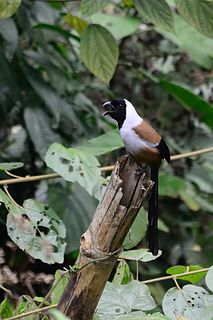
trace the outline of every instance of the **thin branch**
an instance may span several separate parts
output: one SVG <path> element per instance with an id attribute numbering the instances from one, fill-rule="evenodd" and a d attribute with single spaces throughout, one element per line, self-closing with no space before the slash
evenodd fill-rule
<path id="1" fill-rule="evenodd" d="M 34 314 L 38 313 L 42 313 L 50 309 L 56 308 L 57 306 L 57 304 L 52 304 L 52 305 L 41 308 L 40 308 L 27 312 L 14 316 L 4 319 L 7 320 L 13 320 L 20 319 L 20 318 L 28 316 Z"/>
<path id="2" fill-rule="evenodd" d="M 197 270 L 189 271 L 183 273 L 167 276 L 151 279 L 140 282 L 144 284 L 145 284 L 157 282 L 162 281 L 168 280 L 176 278 L 189 275 L 203 272 L 207 272 L 209 269 L 210 268 L 205 268 Z"/>
<path id="3" fill-rule="evenodd" d="M 56 178 L 61 178 L 61 176 L 59 174 L 55 173 L 50 173 L 52 174 L 48 174 L 33 176 L 29 176 L 12 179 L 0 180 L 0 185 L 6 185 L 20 183 L 36 181 L 51 179 Z M 171 156 L 171 161 L 174 161 L 182 159 L 191 157 L 195 157 L 208 153 L 213 152 L 213 147 L 208 147 L 210 148 L 205 148 L 198 150 L 177 155 Z M 110 165 L 110 166 L 101 167 L 101 171 L 104 172 L 112 171 L 114 169 L 114 165 Z"/>

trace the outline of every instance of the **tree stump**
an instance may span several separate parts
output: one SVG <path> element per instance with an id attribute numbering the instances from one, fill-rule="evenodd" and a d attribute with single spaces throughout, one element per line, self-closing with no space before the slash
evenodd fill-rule
<path id="1" fill-rule="evenodd" d="M 76 264 L 78 268 L 77 272 L 72 273 L 67 286 L 59 302 L 58 309 L 73 320 L 91 320 L 105 285 L 115 264 L 122 247 L 122 244 L 136 216 L 144 201 L 147 197 L 152 187 L 152 182 L 146 179 L 146 172 L 137 174 L 141 168 L 128 156 L 124 156 L 118 160 L 112 173 L 111 178 L 105 193 L 97 208 L 92 221 L 87 231 L 81 236 L 80 245 L 80 252 Z"/>

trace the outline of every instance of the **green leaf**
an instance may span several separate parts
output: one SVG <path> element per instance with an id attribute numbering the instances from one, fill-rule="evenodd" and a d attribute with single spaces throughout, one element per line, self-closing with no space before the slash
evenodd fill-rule
<path id="1" fill-rule="evenodd" d="M 13 308 L 8 299 L 6 298 L 1 302 L 0 307 L 0 316 L 3 320 L 3 318 L 7 318 L 13 316 L 14 313 Z"/>
<path id="2" fill-rule="evenodd" d="M 89 16 L 90 16 L 97 12 L 101 10 L 110 2 L 106 0 L 81 0 L 80 8 L 81 10 L 82 15 Z"/>
<path id="3" fill-rule="evenodd" d="M 176 265 L 178 266 L 175 266 L 171 267 L 166 270 L 166 273 L 172 275 L 179 275 L 177 274 L 188 272 L 203 269 L 201 268 L 203 267 L 194 265 L 186 266 Z M 201 272 L 197 273 L 183 276 L 177 276 L 178 279 L 185 280 L 191 282 L 192 284 L 196 284 L 197 283 L 205 276 L 206 272 Z"/>
<path id="4" fill-rule="evenodd" d="M 158 312 L 156 313 L 150 314 L 146 314 L 140 311 L 136 311 L 132 312 L 127 315 L 123 315 L 116 317 L 116 320 L 132 320 L 130 319 L 137 320 L 168 320 L 170 319 L 166 317 L 162 314 Z M 181 320 L 180 318 L 179 320 Z M 184 320 L 183 318 L 182 320 Z"/>
<path id="5" fill-rule="evenodd" d="M 70 277 L 69 273 L 62 270 L 57 270 L 55 274 L 55 278 L 53 283 L 52 286 L 51 293 L 50 298 L 51 296 L 51 302 L 52 304 L 56 304 L 58 303 L 61 296 L 65 289 Z"/>
<path id="6" fill-rule="evenodd" d="M 4 39 L 3 46 L 3 50 L 4 54 L 7 59 L 7 60 L 11 61 L 18 46 L 19 38 L 18 31 L 15 22 L 11 19 L 7 19 L 3 20 L 0 20 L 0 34 L 3 38 Z"/>
<path id="7" fill-rule="evenodd" d="M 213 293 L 213 267 L 212 265 L 206 275 L 205 282 L 206 280 L 206 284 L 210 291 L 211 290 Z"/>
<path id="8" fill-rule="evenodd" d="M 169 39 L 175 43 L 187 53 L 191 59 L 201 66 L 207 69 L 212 70 L 213 66 L 213 39 L 208 38 L 199 32 L 179 16 L 180 15 L 175 14 L 174 17 L 175 29 L 175 33 L 163 32 L 159 32 L 163 34 L 163 36 Z"/>
<path id="9" fill-rule="evenodd" d="M 104 134 L 90 140 L 84 145 L 80 147 L 80 148 L 93 154 L 97 156 L 100 155 L 105 154 L 107 153 L 121 148 L 124 147 L 123 142 L 119 133 L 118 129 L 116 129 L 108 132 Z"/>
<path id="10" fill-rule="evenodd" d="M 47 150 L 50 145 L 54 142 L 60 142 L 61 140 L 58 134 L 55 133 L 51 127 L 51 122 L 49 117 L 48 116 L 42 109 L 38 108 L 25 108 L 24 113 L 24 117 L 26 126 L 28 130 L 29 135 L 35 147 L 35 149 L 42 159 L 44 159 Z"/>
<path id="11" fill-rule="evenodd" d="M 87 229 L 91 221 L 95 211 L 97 207 L 97 200 L 92 197 L 87 193 L 85 189 L 81 187 L 78 183 L 71 184 L 61 184 L 57 184 L 52 186 L 49 190 L 49 202 L 56 212 L 62 219 L 66 227 L 66 243 L 67 241 L 66 253 L 79 249 L 79 240 L 81 236 Z"/>
<path id="12" fill-rule="evenodd" d="M 129 36 L 134 33 L 138 30 L 141 23 L 140 19 L 136 18 L 137 17 L 120 16 L 116 15 L 116 16 L 98 13 L 94 15 L 91 18 L 92 23 L 101 25 L 109 30 L 115 38 L 115 39 L 119 40 L 125 37 Z"/>
<path id="13" fill-rule="evenodd" d="M 133 280 L 133 275 L 130 271 L 130 269 L 126 261 L 122 260 L 121 260 L 118 265 L 116 269 L 116 272 L 113 279 L 113 283 L 118 284 L 126 284 Z"/>
<path id="14" fill-rule="evenodd" d="M 146 233 L 148 220 L 147 216 L 147 212 L 142 208 L 141 209 L 137 215 L 137 216 L 131 227 L 131 228 L 126 237 L 124 241 L 123 246 L 125 249 L 126 250 L 130 249 L 136 246 L 141 240 L 145 235 Z"/>
<path id="15" fill-rule="evenodd" d="M 4 203 L 9 212 L 7 216 L 7 231 L 12 240 L 23 250 L 27 251 L 31 256 L 44 262 L 49 264 L 57 262 L 62 263 L 64 258 L 64 254 L 66 245 L 64 239 L 66 235 L 66 230 L 64 225 L 52 209 L 37 201 L 29 199 L 24 201 L 23 207 L 15 205 L 9 197 L 0 189 L 0 202 Z"/>
<path id="16" fill-rule="evenodd" d="M 157 27 L 164 29 L 162 30 L 172 31 L 174 30 L 173 21 L 173 16 L 169 6 L 165 0 L 148 0 L 150 1 L 144 0 L 134 0 L 134 2 L 135 6 L 139 13 L 152 23 Z"/>
<path id="17" fill-rule="evenodd" d="M 73 15 L 70 13 L 64 16 L 64 21 L 71 27 L 76 31 L 77 31 L 80 36 L 82 33 L 88 25 L 88 23 L 84 20 L 83 19 Z"/>
<path id="18" fill-rule="evenodd" d="M 182 289 L 174 288 L 170 288 L 165 295 L 163 301 L 162 305 L 164 313 L 170 320 L 175 320 L 179 317 L 186 317 L 187 319 L 200 320 L 206 320 L 202 316 L 203 309 L 206 307 L 206 299 L 211 297 L 209 293 L 203 288 L 198 286 L 190 285 L 185 285 Z"/>
<path id="19" fill-rule="evenodd" d="M 200 121 L 204 122 L 207 125 L 213 130 L 213 107 L 208 103 L 200 97 L 194 94 L 188 90 L 178 85 L 168 81 L 162 80 L 161 79 L 160 84 L 167 92 L 168 92 L 183 106 L 188 110 L 190 110 L 194 111 L 197 116 L 199 117 Z"/>
<path id="20" fill-rule="evenodd" d="M 66 317 L 62 312 L 56 309 L 54 309 L 48 312 L 53 318 L 53 319 L 58 320 L 70 320 L 70 318 Z"/>
<path id="21" fill-rule="evenodd" d="M 20 5 L 22 1 L 23 0 L 1 0 L 0 3 L 0 18 L 8 18 L 10 17 L 16 12 Z"/>
<path id="22" fill-rule="evenodd" d="M 162 196 L 167 196 L 175 198 L 178 197 L 181 191 L 186 189 L 186 184 L 184 180 L 176 176 L 175 176 L 161 172 L 160 171 L 159 180 L 159 194 Z"/>
<path id="23" fill-rule="evenodd" d="M 153 255 L 148 249 L 137 249 L 135 250 L 123 251 L 119 256 L 119 258 L 129 260 L 134 260 L 138 261 L 147 262 L 157 259 L 162 253 L 159 249 L 159 251 L 157 255 Z"/>
<path id="24" fill-rule="evenodd" d="M 100 300 L 97 309 L 97 313 L 101 315 L 105 315 L 114 317 L 120 315 L 127 314 L 134 310 L 143 311 L 152 310 L 156 305 L 150 293 L 148 286 L 139 282 L 140 281 L 133 280 L 127 284 L 123 285 L 117 285 L 113 283 L 107 282 Z"/>
<path id="25" fill-rule="evenodd" d="M 109 83 L 114 73 L 117 64 L 119 51 L 116 41 L 110 32 L 105 28 L 99 25 L 95 24 L 90 24 L 85 30 L 81 38 L 81 42 L 80 51 L 81 58 L 86 66 L 89 70 L 91 72 L 98 78 L 104 82 Z"/>
<path id="26" fill-rule="evenodd" d="M 63 29 L 56 25 L 53 25 L 44 23 L 40 23 L 34 26 L 33 27 L 33 28 L 38 29 L 50 30 L 59 34 L 67 38 L 71 38 L 77 41 L 78 42 L 80 42 L 80 40 L 79 36 L 75 35 L 68 31 Z"/>
<path id="27" fill-rule="evenodd" d="M 0 163 L 0 170 L 3 171 L 7 170 L 8 171 L 19 168 L 24 166 L 24 163 L 20 162 L 12 162 L 8 163 Z"/>
<path id="28" fill-rule="evenodd" d="M 35 310 L 38 307 L 34 300 L 29 296 L 25 295 L 20 297 L 22 298 L 19 301 L 19 303 L 16 309 L 16 315 L 19 315 L 23 313 Z M 22 320 L 24 319 L 29 320 L 38 320 L 40 319 L 39 314 L 33 314 L 25 317 L 19 318 Z"/>
<path id="29" fill-rule="evenodd" d="M 51 145 L 46 154 L 45 160 L 48 167 L 52 168 L 52 169 L 63 177 L 66 181 L 73 182 L 78 182 L 81 186 L 85 188 L 88 193 L 95 196 L 99 199 L 100 195 L 99 192 L 100 186 L 105 180 L 101 178 L 101 172 L 97 158 L 91 153 L 75 148 L 66 148 L 60 144 L 55 143 Z"/>
<path id="30" fill-rule="evenodd" d="M 208 0 L 175 0 L 175 1 L 178 11 L 183 18 L 194 27 L 199 31 L 208 37 L 213 37 L 213 2 Z"/>

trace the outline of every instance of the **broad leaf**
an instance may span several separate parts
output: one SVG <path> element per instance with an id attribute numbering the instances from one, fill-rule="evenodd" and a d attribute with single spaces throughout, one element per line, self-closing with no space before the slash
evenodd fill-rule
<path id="1" fill-rule="evenodd" d="M 150 1 L 144 0 L 134 0 L 134 2 L 135 6 L 139 13 L 152 23 L 157 27 L 164 29 L 162 30 L 172 31 L 174 30 L 173 21 L 173 16 L 171 11 L 170 8 L 165 0 L 148 0 Z"/>
<path id="2" fill-rule="evenodd" d="M 168 318 L 162 314 L 158 312 L 156 313 L 150 314 L 146 314 L 140 311 L 135 311 L 133 312 L 132 312 L 127 315 L 123 315 L 116 317 L 116 320 L 169 320 L 169 318 Z M 181 319 L 184 320 L 186 319 Z M 179 320 L 181 320 L 180 318 Z"/>
<path id="3" fill-rule="evenodd" d="M 198 116 L 200 120 L 206 124 L 213 130 L 213 107 L 207 102 L 200 97 L 194 94 L 188 90 L 178 85 L 168 81 L 162 80 L 161 79 L 160 84 L 167 92 L 168 92 L 188 110 L 190 110 L 194 111 L 197 116 Z"/>
<path id="4" fill-rule="evenodd" d="M 99 25 L 95 24 L 90 24 L 85 30 L 81 38 L 81 42 L 80 51 L 81 58 L 88 69 L 98 78 L 107 84 L 110 81 L 114 73 L 117 64 L 119 51 L 118 46 L 114 38 L 110 32 L 105 28 Z"/>
<path id="5" fill-rule="evenodd" d="M 33 257 L 47 263 L 56 263 L 54 262 L 63 263 L 64 255 L 66 244 L 64 240 L 66 234 L 66 230 L 64 224 L 58 217 L 53 210 L 41 203 L 30 199 L 24 201 L 23 207 L 15 205 L 7 195 L 0 189 L 0 202 L 4 203 L 9 212 L 7 216 L 7 230 L 8 234 L 11 238 L 20 248 L 28 253 Z"/>
<path id="6" fill-rule="evenodd" d="M 159 251 L 157 255 L 153 255 L 152 253 L 147 250 L 149 249 L 137 249 L 135 250 L 124 251 L 118 256 L 122 259 L 130 260 L 134 260 L 138 261 L 147 262 L 157 259 L 162 253 L 159 249 Z"/>
<path id="7" fill-rule="evenodd" d="M 207 69 L 212 70 L 213 66 L 213 39 L 208 38 L 202 34 L 194 28 L 178 15 L 174 14 L 175 33 L 165 32 L 160 31 L 164 36 L 172 41 L 185 51 L 191 59 L 201 66 Z"/>
<path id="8" fill-rule="evenodd" d="M 4 171 L 6 170 L 8 171 L 19 168 L 24 166 L 24 163 L 20 162 L 12 162 L 8 163 L 0 163 L 0 171 Z"/>
<path id="9" fill-rule="evenodd" d="M 133 280 L 127 284 L 123 285 L 118 285 L 108 282 L 107 283 L 104 290 L 98 305 L 97 309 L 97 313 L 101 315 L 112 316 L 112 317 L 124 314 L 127 314 L 134 310 L 142 310 L 140 311 L 152 310 L 156 305 L 149 291 L 149 287 L 135 280 Z"/>
<path id="10" fill-rule="evenodd" d="M 125 249 L 126 250 L 131 249 L 131 248 L 136 246 L 142 239 L 145 235 L 146 233 L 148 220 L 147 216 L 147 212 L 142 208 L 137 215 L 137 216 L 130 229 L 124 241 L 123 245 Z"/>
<path id="11" fill-rule="evenodd" d="M 20 5 L 22 1 L 23 0 L 1 0 L 0 3 L 0 18 L 8 18 L 10 17 L 16 12 Z"/>
<path id="12" fill-rule="evenodd" d="M 5 298 L 0 304 L 0 317 L 1 319 L 5 318 L 9 318 L 9 317 L 13 316 L 14 312 L 13 308 L 11 304 L 7 298 Z"/>
<path id="13" fill-rule="evenodd" d="M 82 149 L 86 151 L 86 150 L 97 156 L 100 155 L 116 150 L 123 147 L 124 145 L 118 130 L 116 129 L 108 132 L 104 134 L 90 140 L 84 145 L 80 147 Z"/>
<path id="14" fill-rule="evenodd" d="M 88 23 L 84 20 L 83 19 L 73 15 L 70 13 L 64 16 L 64 21 L 72 28 L 76 31 L 77 31 L 80 36 L 82 33 L 88 25 Z"/>
<path id="15" fill-rule="evenodd" d="M 81 235 L 86 231 L 88 227 L 95 212 L 97 205 L 97 200 L 90 196 L 78 183 L 71 184 L 61 184 L 57 184 L 52 186 L 49 190 L 49 202 L 51 206 L 60 217 L 63 221 L 66 226 L 67 231 L 66 234 L 66 243 L 67 241 L 66 253 L 79 249 Z"/>
<path id="16" fill-rule="evenodd" d="M 53 284 L 52 283 L 51 293 L 50 298 L 51 296 L 51 302 L 52 304 L 56 304 L 58 303 L 61 296 L 65 289 L 70 277 L 69 273 L 64 271 L 65 270 L 57 270 L 55 274 L 55 278 Z"/>
<path id="17" fill-rule="evenodd" d="M 103 9 L 109 2 L 110 1 L 104 0 L 81 0 L 81 4 L 80 7 L 82 15 L 89 16 L 90 16 L 99 11 Z"/>
<path id="18" fill-rule="evenodd" d="M 0 20 L 0 34 L 3 38 L 4 39 L 3 46 L 3 51 L 7 59 L 7 60 L 11 61 L 18 46 L 19 37 L 17 28 L 15 22 L 11 19 L 6 19 L 4 20 Z"/>
<path id="19" fill-rule="evenodd" d="M 51 318 L 55 319 L 56 320 L 70 320 L 70 318 L 66 317 L 62 312 L 56 309 L 54 309 L 48 312 L 51 316 Z"/>
<path id="20" fill-rule="evenodd" d="M 182 17 L 199 31 L 208 37 L 212 37 L 213 39 L 213 2 L 208 0 L 175 0 L 176 5 L 179 12 Z"/>
<path id="21" fill-rule="evenodd" d="M 204 288 L 192 285 L 185 285 L 181 290 L 177 288 L 170 288 L 165 295 L 162 304 L 165 315 L 169 317 L 169 319 L 173 320 L 177 320 L 177 317 L 185 317 L 190 320 L 206 320 L 202 316 L 203 310 L 207 305 L 205 300 L 211 297 L 208 292 Z"/>
<path id="22" fill-rule="evenodd" d="M 98 13 L 94 15 L 91 18 L 92 23 L 99 24 L 108 29 L 117 40 L 119 40 L 130 35 L 134 33 L 138 30 L 141 23 L 141 22 L 138 18 L 134 17 L 122 16 L 115 16 L 104 14 Z"/>
<path id="23" fill-rule="evenodd" d="M 213 292 L 213 266 L 211 267 L 210 268 L 208 272 L 207 272 L 205 280 L 206 282 L 207 287 Z"/>
<path id="24" fill-rule="evenodd" d="M 27 128 L 31 139 L 35 147 L 35 149 L 42 159 L 44 158 L 47 150 L 50 145 L 54 142 L 60 142 L 61 140 L 58 134 L 55 133 L 51 127 L 51 122 L 49 117 L 48 116 L 42 109 L 38 108 L 25 108 L 24 112 L 24 116 L 25 122 Z"/>
<path id="25" fill-rule="evenodd" d="M 45 160 L 47 165 L 48 166 L 63 177 L 66 181 L 73 182 L 78 182 L 81 186 L 85 188 L 90 195 L 95 195 L 98 199 L 100 196 L 99 191 L 102 184 L 105 180 L 100 176 L 101 172 L 97 158 L 91 153 L 87 151 L 74 148 L 66 148 L 60 144 L 55 143 L 51 145 L 46 154 Z"/>
<path id="26" fill-rule="evenodd" d="M 191 274 L 183 276 L 178 276 L 179 273 L 183 273 L 193 271 L 202 269 L 202 267 L 200 266 L 191 265 L 189 266 L 184 266 L 179 265 L 171 267 L 166 270 L 166 273 L 172 275 L 177 275 L 178 280 L 179 279 L 188 281 L 192 283 L 192 284 L 196 284 L 197 283 L 205 276 L 206 272 L 201 272 L 193 274 Z"/>
<path id="27" fill-rule="evenodd" d="M 116 272 L 113 279 L 113 283 L 118 284 L 126 284 L 133 280 L 133 275 L 130 271 L 129 265 L 128 265 L 126 261 L 122 260 L 121 260 L 118 265 L 116 269 Z"/>

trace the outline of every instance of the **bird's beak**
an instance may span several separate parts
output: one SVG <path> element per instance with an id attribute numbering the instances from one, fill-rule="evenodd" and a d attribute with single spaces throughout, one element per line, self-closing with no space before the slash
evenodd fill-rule
<path id="1" fill-rule="evenodd" d="M 102 106 L 104 110 L 104 111 L 102 115 L 102 116 L 111 115 L 109 114 L 113 113 L 114 109 L 114 106 L 109 102 L 105 102 Z"/>

